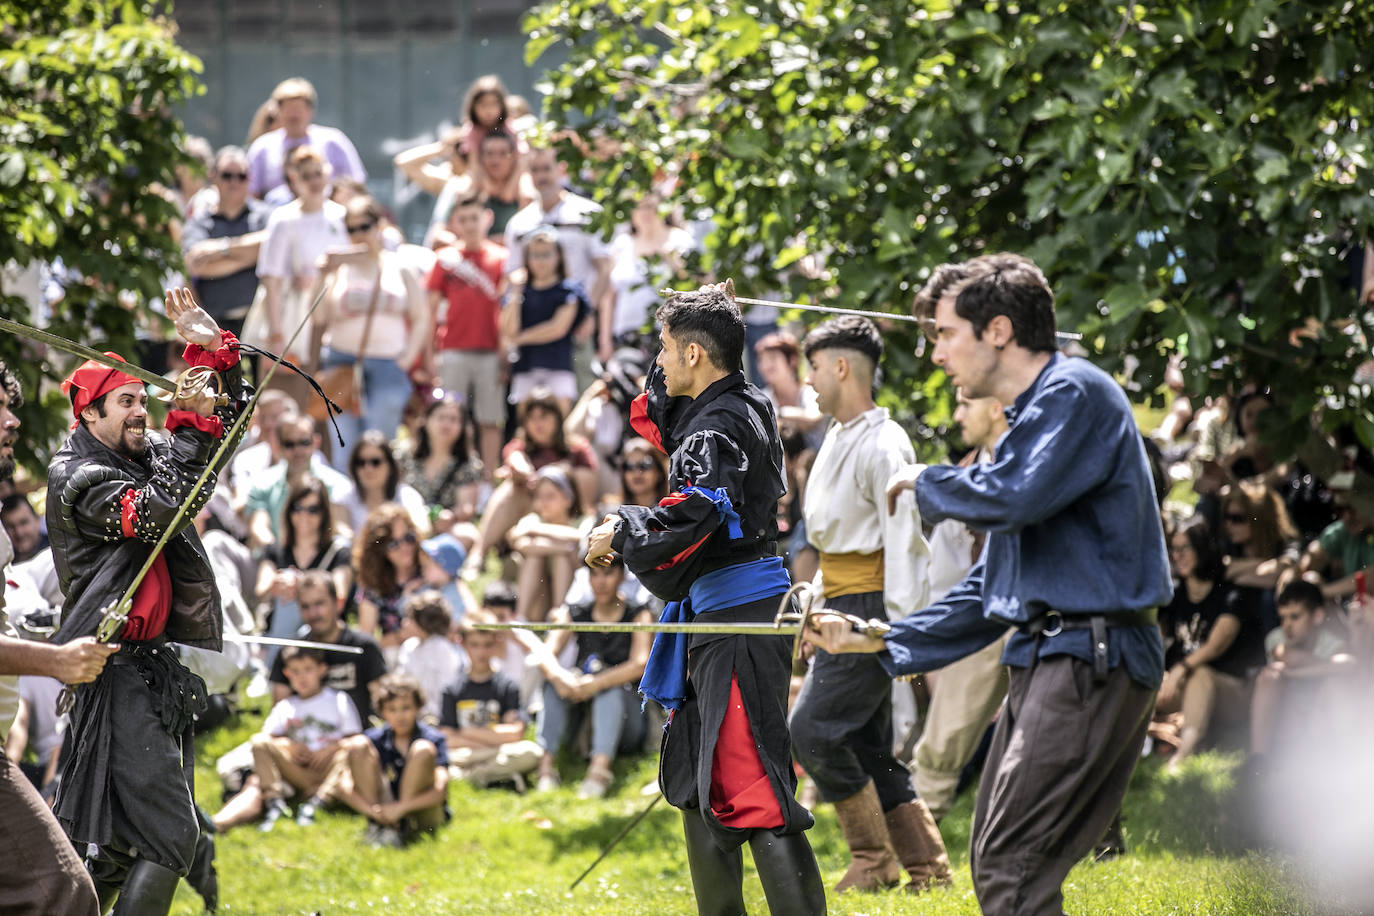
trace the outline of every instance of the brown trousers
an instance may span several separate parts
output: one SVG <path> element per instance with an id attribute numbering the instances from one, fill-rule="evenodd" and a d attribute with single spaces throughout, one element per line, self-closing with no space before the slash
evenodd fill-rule
<path id="1" fill-rule="evenodd" d="M 0 747 L 0 913 L 40 916 L 96 916 L 98 910 L 95 890 L 91 879 L 50 809 L 24 775 L 18 765 L 8 759 Z"/>
<path id="2" fill-rule="evenodd" d="M 998 722 L 977 797 L 971 841 L 971 867 L 976 894 L 985 916 L 1061 916 L 1063 909 L 1062 883 L 1073 866 L 1093 849 L 1119 809 L 1142 746 L 1157 692 L 1131 681 L 1123 665 L 1111 671 L 1104 683 L 1094 683 L 1092 666 L 1066 654 L 1041 659 L 1029 668 L 1011 668 L 1006 705 Z"/>

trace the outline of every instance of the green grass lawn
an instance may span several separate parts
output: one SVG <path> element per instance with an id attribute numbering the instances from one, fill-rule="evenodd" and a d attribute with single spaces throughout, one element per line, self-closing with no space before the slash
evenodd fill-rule
<path id="1" fill-rule="evenodd" d="M 578 801 L 574 792 L 580 772 L 565 772 L 565 788 L 543 795 L 476 790 L 462 783 L 450 787 L 454 821 L 436 835 L 403 850 L 371 849 L 362 840 L 364 821 L 350 814 L 326 812 L 311 829 L 283 821 L 267 836 L 249 825 L 218 839 L 218 856 L 223 914 L 325 914 L 371 912 L 391 914 L 695 914 L 678 813 L 662 802 L 575 891 L 568 886 L 629 819 L 650 802 L 639 790 L 655 778 L 655 759 L 645 757 L 617 763 L 617 784 L 604 801 Z M 1140 766 L 1126 804 L 1127 856 L 1114 862 L 1078 865 L 1066 884 L 1067 910 L 1077 914 L 1234 914 L 1238 916 L 1318 912 L 1303 900 L 1297 880 L 1278 862 L 1256 854 L 1234 851 L 1230 836 L 1231 808 L 1226 799 L 1237 757 L 1204 753 L 1177 776 L 1166 776 L 1156 760 Z M 954 886 L 916 900 L 900 893 L 830 897 L 831 914 L 977 914 L 967 861 L 972 799 L 967 793 L 941 827 L 957 874 Z M 197 794 L 205 809 L 215 811 L 221 800 L 212 760 L 260 727 L 264 707 L 252 704 L 239 720 L 200 741 Z M 822 805 L 810 837 L 828 886 L 837 880 L 847 864 L 846 849 L 831 810 Z M 176 914 L 200 913 L 199 899 L 183 882 L 172 911 Z M 746 893 L 752 913 L 767 913 L 759 885 L 746 864 Z"/>

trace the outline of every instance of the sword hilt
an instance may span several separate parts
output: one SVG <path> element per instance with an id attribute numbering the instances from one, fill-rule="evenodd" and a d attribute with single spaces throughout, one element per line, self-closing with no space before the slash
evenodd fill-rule
<path id="1" fill-rule="evenodd" d="M 124 626 L 127 622 L 131 607 L 126 601 L 108 606 L 102 613 L 102 618 L 97 628 L 96 639 L 102 643 L 108 643 L 117 639 L 121 634 Z"/>

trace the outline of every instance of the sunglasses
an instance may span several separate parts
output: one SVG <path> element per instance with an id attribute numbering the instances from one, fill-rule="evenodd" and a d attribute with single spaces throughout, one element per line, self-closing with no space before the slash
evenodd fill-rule
<path id="1" fill-rule="evenodd" d="M 388 550 L 394 550 L 403 546 L 414 545 L 417 541 L 416 535 L 409 532 L 399 538 L 393 538 L 387 541 L 386 546 Z"/>
<path id="2" fill-rule="evenodd" d="M 247 172 L 227 171 L 220 171 L 217 176 L 224 181 L 247 181 L 249 176 Z"/>
<path id="3" fill-rule="evenodd" d="M 307 447 L 313 445 L 312 440 L 308 439 L 294 440 L 283 439 L 280 446 L 284 449 L 293 449 Z"/>
<path id="4" fill-rule="evenodd" d="M 298 504 L 292 507 L 290 511 L 293 514 L 302 514 L 320 515 L 323 511 L 323 507 L 316 502 L 311 504 Z"/>
<path id="5" fill-rule="evenodd" d="M 360 234 L 371 230 L 377 225 L 377 221 L 374 220 L 354 225 L 350 225 L 346 227 L 348 234 Z"/>
<path id="6" fill-rule="evenodd" d="M 1250 522 L 1250 517 L 1242 513 L 1225 513 L 1224 518 L 1225 522 L 1233 524 L 1245 524 Z"/>
<path id="7" fill-rule="evenodd" d="M 385 459 L 378 457 L 372 457 L 368 458 L 361 458 L 357 459 L 356 466 L 361 467 L 375 468 L 384 466 L 386 463 Z"/>
<path id="8" fill-rule="evenodd" d="M 651 457 L 632 462 L 626 462 L 624 465 L 624 471 L 647 471 L 655 468 L 656 463 Z"/>

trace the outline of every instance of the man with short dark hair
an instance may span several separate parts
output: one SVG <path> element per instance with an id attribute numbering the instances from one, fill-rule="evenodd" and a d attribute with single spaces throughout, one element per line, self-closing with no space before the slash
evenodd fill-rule
<path id="1" fill-rule="evenodd" d="M 809 333 L 802 346 L 811 369 L 807 379 L 821 411 L 835 418 L 818 450 L 809 477 L 804 507 L 807 538 L 819 552 L 819 581 L 827 608 L 867 619 L 900 619 L 926 605 L 929 592 L 930 550 L 913 504 L 895 515 L 885 512 L 887 480 L 916 459 L 908 436 L 873 399 L 873 384 L 884 346 L 876 327 L 865 317 L 846 316 L 825 321 Z M 943 840 L 927 807 L 915 794 L 909 772 L 894 756 L 892 678 L 873 655 L 832 654 L 818 648 L 789 719 L 795 754 L 826 800 L 833 804 L 853 860 L 835 890 L 881 891 L 900 883 L 902 865 L 911 876 L 911 893 L 951 881 Z"/>
<path id="2" fill-rule="evenodd" d="M 659 310 L 662 349 L 630 416 L 634 430 L 671 455 L 669 493 L 656 507 L 623 506 L 591 533 L 587 563 L 606 566 L 613 548 L 649 590 L 669 603 L 664 620 L 771 621 L 790 582 L 777 551 L 776 501 L 785 491 L 782 450 L 772 406 L 741 372 L 745 327 L 729 283 L 671 296 Z M 702 914 L 743 913 L 741 846 L 748 841 L 772 913 L 793 916 L 824 913 L 824 888 L 805 832 L 814 821 L 797 801 L 786 717 L 791 641 L 783 636 L 658 635 L 639 692 L 673 711 L 660 760 L 660 783 L 667 801 L 681 809 L 695 894 Z"/>
<path id="3" fill-rule="evenodd" d="M 953 518 L 989 532 L 982 557 L 965 579 L 940 601 L 899 622 L 884 639 L 861 636 L 842 617 L 823 618 L 818 643 L 829 652 L 873 652 L 893 675 L 928 671 L 977 651 L 1015 627 L 1002 660 L 1011 667 L 1009 694 L 995 731 L 974 814 L 971 862 L 975 890 L 984 913 L 1035 916 L 1062 913 L 1062 884 L 1072 866 L 1095 846 L 1119 808 L 1135 765 L 1163 673 L 1163 649 L 1156 613 L 1173 591 L 1150 470 L 1129 402 L 1118 383 L 1088 362 L 1056 353 L 1053 296 L 1041 271 L 1026 258 L 1001 253 L 969 262 L 969 279 L 942 294 L 935 307 L 933 360 L 969 398 L 993 397 L 1008 406 L 1009 428 L 990 463 L 959 467 L 915 465 L 894 477 L 887 490 L 891 512 L 904 492 L 912 489 L 923 521 Z"/>
<path id="4" fill-rule="evenodd" d="M 386 672 L 385 661 L 376 640 L 371 636 L 348 627 L 342 619 L 343 605 L 332 576 L 325 570 L 310 570 L 302 573 L 297 589 L 297 597 L 302 623 L 306 631 L 301 637 L 312 641 L 362 649 L 361 654 L 329 649 L 323 650 L 324 660 L 328 668 L 323 685 L 349 694 L 365 726 L 374 711 L 369 687 Z M 290 694 L 291 689 L 284 672 L 282 653 L 278 653 L 268 678 L 273 686 L 273 700 L 278 701 Z"/>
<path id="5" fill-rule="evenodd" d="M 1326 677 L 1349 670 L 1348 664 L 1353 660 L 1345 639 L 1336 631 L 1326 626 L 1326 600 L 1319 585 L 1298 578 L 1284 587 L 1277 596 L 1276 603 L 1280 626 L 1268 634 L 1265 640 L 1268 663 L 1257 675 L 1251 700 L 1251 725 L 1250 748 L 1253 753 L 1262 754 L 1272 751 L 1275 735 L 1284 725 L 1297 725 L 1296 718 L 1284 714 L 1302 709 L 1310 714 L 1319 704 L 1319 692 Z"/>
<path id="6" fill-rule="evenodd" d="M 216 155 L 210 177 L 218 195 L 218 203 L 212 210 L 196 214 L 184 224 L 181 243 L 188 275 L 202 305 L 219 324 L 236 335 L 240 334 L 258 285 L 256 269 L 260 246 L 266 234 L 266 224 L 272 208 L 248 195 L 248 156 L 241 147 L 225 145 Z"/>

